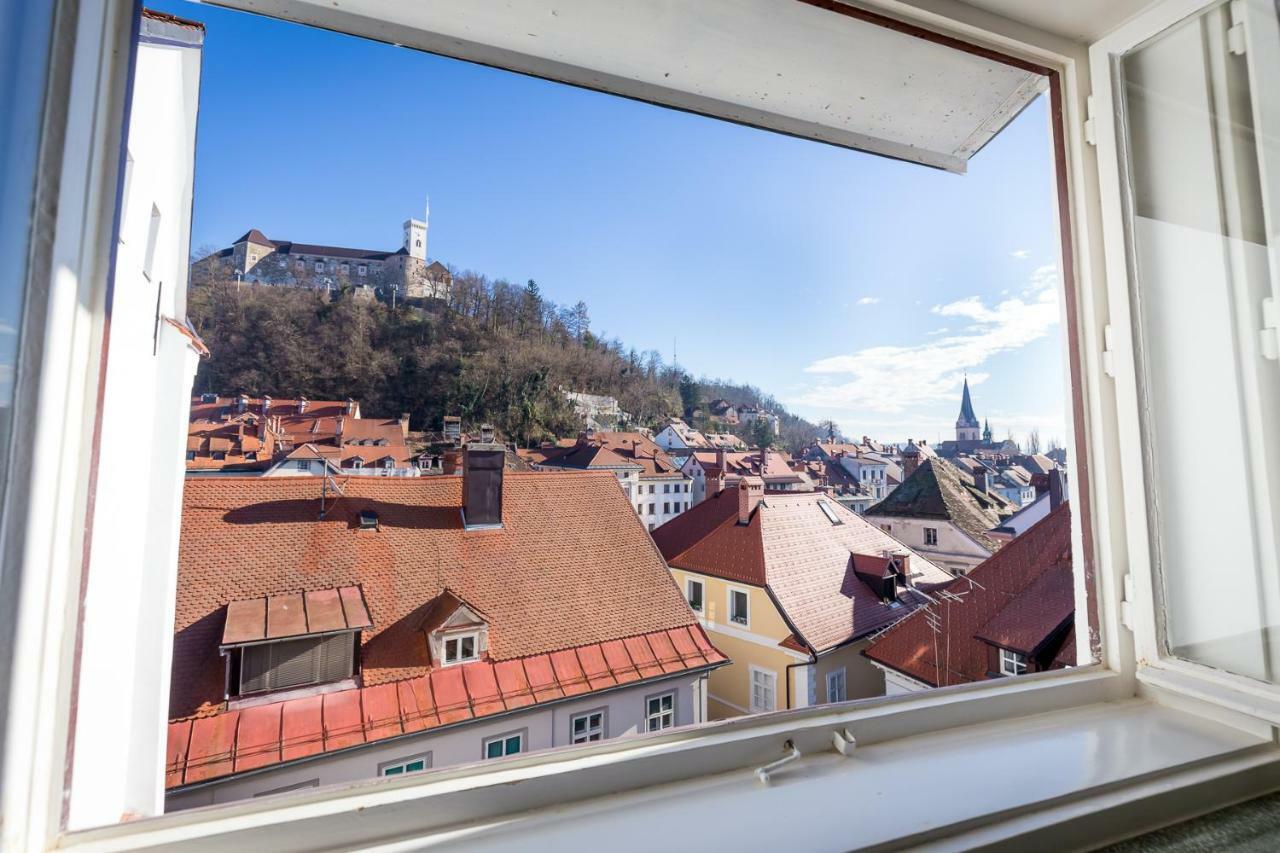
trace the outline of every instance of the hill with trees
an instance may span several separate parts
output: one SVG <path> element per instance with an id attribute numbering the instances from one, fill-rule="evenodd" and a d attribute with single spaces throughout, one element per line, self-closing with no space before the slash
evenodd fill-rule
<path id="1" fill-rule="evenodd" d="M 392 305 L 301 289 L 216 281 L 190 288 L 188 310 L 191 321 L 212 351 L 196 378 L 196 392 L 268 394 L 281 397 L 303 395 L 315 399 L 357 398 L 368 415 L 395 416 L 408 411 L 413 429 L 438 429 L 443 414 L 459 414 L 469 427 L 488 421 L 522 446 L 576 434 L 581 426 L 560 389 L 614 396 L 639 426 L 654 427 L 670 415 L 689 415 L 715 397 L 763 406 L 782 415 L 781 434 L 773 444 L 798 448 L 816 436 L 818 427 L 790 414 L 760 389 L 721 380 L 695 379 L 653 351 L 642 352 L 594 334 L 585 302 L 562 308 L 544 297 L 532 279 L 523 287 L 469 272 L 457 273 L 449 302 L 428 300 Z M 744 426 L 742 438 L 755 439 Z"/>

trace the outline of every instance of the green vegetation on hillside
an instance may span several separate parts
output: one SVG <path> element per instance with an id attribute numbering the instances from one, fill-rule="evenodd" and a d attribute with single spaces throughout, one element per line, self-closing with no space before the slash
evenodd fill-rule
<path id="1" fill-rule="evenodd" d="M 468 427 L 487 421 L 526 447 L 545 439 L 575 435 L 580 426 L 559 388 L 614 396 L 639 426 L 656 426 L 667 416 L 686 414 L 715 396 L 765 406 L 782 413 L 782 408 L 756 388 L 715 380 L 694 380 L 652 351 L 642 353 L 593 334 L 585 302 L 565 309 L 542 297 L 535 281 L 521 287 L 469 273 L 457 274 L 449 304 L 434 300 L 396 306 L 341 297 L 330 301 L 315 291 L 224 282 L 191 288 L 188 309 L 193 324 L 213 352 L 196 377 L 196 392 L 268 394 L 279 397 L 303 395 L 313 399 L 358 398 L 367 416 L 395 416 L 408 411 L 413 429 L 438 429 L 443 414 L 459 413 Z M 777 445 L 800 447 L 817 433 L 814 425 L 785 414 Z M 755 437 L 744 427 L 742 437 L 752 443 Z"/>

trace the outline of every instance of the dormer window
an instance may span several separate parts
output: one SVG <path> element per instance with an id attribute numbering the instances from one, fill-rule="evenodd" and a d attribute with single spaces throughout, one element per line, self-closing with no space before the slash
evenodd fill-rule
<path id="1" fill-rule="evenodd" d="M 226 696 L 232 698 L 345 681 L 356 673 L 360 631 L 373 626 L 360 586 L 279 594 L 232 602 L 227 607 L 221 651 L 226 659 Z"/>
<path id="2" fill-rule="evenodd" d="M 478 659 L 479 638 L 478 633 L 469 633 L 461 635 L 445 637 L 443 641 L 443 664 L 448 665 L 468 662 Z"/>
<path id="3" fill-rule="evenodd" d="M 446 588 L 433 602 L 422 622 L 422 629 L 427 636 L 432 662 L 434 666 L 451 666 L 480 660 L 488 648 L 488 624 L 483 614 Z"/>
<path id="4" fill-rule="evenodd" d="M 1006 648 L 999 648 L 1000 673 L 1005 676 L 1016 676 L 1026 673 L 1028 666 L 1028 659 L 1026 655 Z"/>
<path id="5" fill-rule="evenodd" d="M 360 529 L 367 530 L 379 530 L 379 519 L 377 513 L 371 510 L 362 510 L 359 515 L 359 523 Z"/>

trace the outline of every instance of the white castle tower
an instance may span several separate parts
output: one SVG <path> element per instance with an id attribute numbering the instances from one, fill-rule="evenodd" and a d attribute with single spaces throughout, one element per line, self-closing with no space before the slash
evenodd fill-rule
<path id="1" fill-rule="evenodd" d="M 429 218 L 429 198 L 428 200 L 423 220 L 409 219 L 404 222 L 404 240 L 403 247 L 411 257 L 426 260 L 427 256 L 427 237 Z"/>

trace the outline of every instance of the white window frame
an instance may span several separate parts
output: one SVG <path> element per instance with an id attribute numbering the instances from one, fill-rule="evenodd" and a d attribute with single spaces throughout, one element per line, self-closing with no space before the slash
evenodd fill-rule
<path id="1" fill-rule="evenodd" d="M 776 671 L 750 664 L 748 668 L 749 707 L 750 713 L 765 713 L 778 710 L 778 675 Z M 770 701 L 766 703 L 758 703 L 756 697 L 757 678 L 763 678 L 768 680 L 767 686 L 762 684 L 762 689 L 767 689 L 770 694 Z"/>
<path id="2" fill-rule="evenodd" d="M 727 624 L 738 626 L 744 629 L 749 629 L 751 624 L 751 599 L 750 590 L 745 587 L 737 586 L 727 586 L 726 591 L 726 601 L 725 620 Z M 745 618 L 740 621 L 734 618 L 733 598 L 735 593 L 741 593 L 744 597 L 746 603 L 745 608 Z"/>
<path id="3" fill-rule="evenodd" d="M 377 773 L 379 777 L 386 778 L 411 775 L 424 772 L 432 768 L 433 754 L 430 750 L 425 752 L 383 762 L 378 765 Z M 408 770 L 408 765 L 419 763 L 420 761 L 424 766 L 416 770 Z M 398 772 L 388 773 L 388 771 L 395 770 L 399 768 Z"/>
<path id="4" fill-rule="evenodd" d="M 441 639 L 441 662 L 443 666 L 451 666 L 477 661 L 480 657 L 480 633 L 475 631 L 445 635 Z M 469 657 L 461 657 L 462 640 L 469 638 L 472 640 L 473 655 Z M 448 651 L 450 643 L 455 643 L 459 653 L 458 657 L 450 661 Z"/>
<path id="5" fill-rule="evenodd" d="M 703 580 L 687 576 L 685 584 L 686 601 L 689 603 L 690 609 L 699 614 L 704 614 L 706 607 L 706 586 Z M 700 603 L 696 608 L 693 604 L 693 587 L 698 587 Z"/>
<path id="6" fill-rule="evenodd" d="M 926 546 L 937 546 L 938 542 L 938 528 L 932 527 L 923 527 L 923 544 Z"/>
<path id="7" fill-rule="evenodd" d="M 482 739 L 481 759 L 487 761 L 509 758 L 523 754 L 528 750 L 528 729 L 520 729 Z M 503 754 L 498 756 L 488 756 L 489 746 L 494 743 L 503 743 Z M 506 743 L 515 738 L 519 744 L 518 750 L 514 753 L 506 753 Z"/>
<path id="8" fill-rule="evenodd" d="M 829 671 L 826 676 L 827 703 L 847 701 L 848 696 L 847 685 L 847 675 L 845 666 Z M 833 686 L 838 679 L 839 683 L 839 698 L 833 698 Z"/>
<path id="9" fill-rule="evenodd" d="M 678 722 L 677 718 L 678 696 L 677 691 L 671 690 L 644 697 L 644 732 L 660 732 L 675 728 Z M 671 709 L 665 709 L 661 708 L 661 701 L 668 698 L 671 700 Z M 657 712 L 651 708 L 651 703 L 660 702 Z M 658 727 L 652 729 L 651 725 L 657 719 Z"/>
<path id="10" fill-rule="evenodd" d="M 1028 671 L 1029 661 L 1026 655 L 1013 650 L 1000 647 L 998 651 L 999 655 L 999 670 L 1002 676 L 1017 676 L 1024 675 Z"/>
<path id="11" fill-rule="evenodd" d="M 574 745 L 601 741 L 607 739 L 608 717 L 608 710 L 607 706 L 571 715 L 569 721 L 569 743 Z M 577 720 L 587 719 L 587 725 L 581 736 L 575 731 Z M 598 725 L 592 725 L 591 721 L 592 717 L 599 717 Z M 592 735 L 599 735 L 593 739 Z"/>
<path id="12" fill-rule="evenodd" d="M 1064 254 L 1075 266 L 1079 351 L 1068 362 L 1079 370 L 1075 454 L 1088 462 L 1089 476 L 1069 479 L 1072 505 L 1090 502 L 1090 539 L 1078 525 L 1072 534 L 1077 553 L 1088 544 L 1095 571 L 1102 664 L 1016 678 L 1017 684 L 976 683 L 840 709 L 803 709 L 715 726 L 582 747 L 603 754 L 630 776 L 647 769 L 651 778 L 689 778 L 688 758 L 696 760 L 698 774 L 739 769 L 742 754 L 777 755 L 780 725 L 800 744 L 830 743 L 834 727 L 856 727 L 878 720 L 891 725 L 893 738 L 908 738 L 959 725 L 1003 724 L 1008 732 L 1028 713 L 1094 705 L 1104 720 L 1117 713 L 1114 700 L 1138 698 L 1184 714 L 1228 721 L 1234 731 L 1262 732 L 1275 709 L 1272 691 L 1202 667 L 1141 654 L 1152 649 L 1156 611 L 1151 593 L 1150 560 L 1132 506 L 1145 510 L 1140 461 L 1131 451 L 1136 427 L 1123 245 L 1108 72 L 1109 58 L 1209 4 L 1204 0 L 1161 0 L 1094 43 L 1087 58 L 1075 42 L 962 5 L 941 2 L 937 12 L 892 3 L 899 19 L 995 51 L 1043 64 L 1062 76 L 1056 85 L 1063 113 L 1065 183 L 1073 195 L 1063 209 L 1075 243 Z M 259 849 L 284 817 L 272 807 L 204 809 L 79 833 L 65 833 L 61 816 L 68 796 L 62 776 L 72 724 L 63 689 L 74 671 L 79 561 L 70 558 L 87 539 L 78 476 L 91 467 L 95 452 L 85 428 L 93 422 L 98 376 L 96 359 L 65 357 L 87 352 L 101 336 L 106 254 L 81 249 L 110 231 L 115 183 L 129 52 L 122 48 L 132 27 L 130 4 L 82 0 L 65 38 L 54 42 L 54 60 L 67 69 L 72 97 L 58 100 L 46 121 L 64 130 L 67 154 L 46 168 L 57 189 L 57 220 L 35 222 L 63 286 L 50 289 L 35 279 L 27 295 L 37 301 L 45 331 L 30 378 L 18 387 L 19 400 L 33 401 L 31 458 L 55 460 L 57 476 L 42 478 L 26 497 L 25 515 L 0 534 L 5 555 L 21 554 L 21 587 L 7 695 L 22 697 L 21 711 L 7 719 L 3 776 L 4 841 L 17 849 L 78 846 L 82 841 L 117 849 L 217 838 L 222 844 Z M 421 786 L 406 794 L 408 780 L 374 791 L 334 788 L 307 795 L 307 809 L 289 815 L 292 837 L 324 840 L 350 827 L 357 814 L 372 831 L 429 834 L 440 828 L 450 792 Z M 281 0 L 272 10 L 283 17 L 369 37 L 394 30 L 399 42 L 571 82 L 600 81 L 599 75 L 505 49 L 487 54 L 485 43 L 437 38 L 394 20 L 400 10 L 389 0 L 375 0 L 351 17 L 306 0 Z M 491 779 L 485 767 L 459 769 L 469 812 L 477 820 L 522 811 L 537 785 L 521 786 L 518 802 L 509 797 L 513 780 L 554 780 L 556 805 L 600 795 L 600 780 L 580 764 L 543 754 L 519 757 Z M 1145 821 L 1155 812 L 1180 816 L 1180 792 L 1207 792 L 1196 808 L 1209 808 L 1271 787 L 1261 759 L 1236 758 L 1227 748 L 1200 763 L 1197 777 L 1169 769 L 1141 805 Z M 1019 810 L 1020 831 L 1048 830 L 1062 813 L 1040 806 Z M 609 77 L 597 87 L 662 101 L 667 93 Z M 1091 84 L 1096 107 L 1091 128 L 1098 141 L 1097 181 L 1084 130 Z M 1139 812 L 1112 787 L 1114 814 Z M 1217 778 L 1239 780 L 1225 795 L 1203 786 Z M 714 115 L 724 108 L 691 98 L 688 108 Z M 996 837 L 1013 837 L 1007 822 L 986 827 Z M 1102 232 L 1107 254 L 1087 241 Z M 1084 602 L 1084 581 L 1077 577 L 1077 601 Z M 230 0 L 231 5 L 250 9 L 249 0 Z"/>

